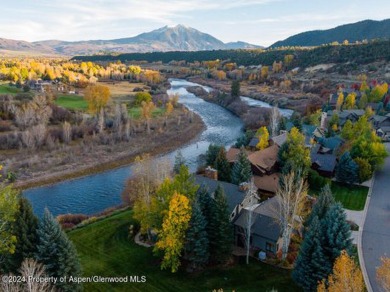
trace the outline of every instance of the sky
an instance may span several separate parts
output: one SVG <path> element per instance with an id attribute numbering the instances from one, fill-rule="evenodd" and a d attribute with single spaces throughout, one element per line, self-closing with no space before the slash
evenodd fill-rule
<path id="1" fill-rule="evenodd" d="M 156 0 L 18 0 L 0 0 L 1 7 L 0 28 L 0 38 L 5 38 L 30 41 L 36 41 L 52 39 L 70 41 L 100 39 L 112 39 L 130 37 L 159 28 L 166 25 L 171 26 L 182 24 L 210 34 L 215 37 L 225 42 L 236 41 L 240 40 L 259 45 L 268 46 L 279 40 L 284 39 L 294 34 L 310 30 L 331 28 L 343 24 L 355 22 L 366 19 L 382 20 L 390 17 L 390 0 L 382 0 L 365 1 L 357 0 L 329 0 L 325 1 L 311 0 Z"/>

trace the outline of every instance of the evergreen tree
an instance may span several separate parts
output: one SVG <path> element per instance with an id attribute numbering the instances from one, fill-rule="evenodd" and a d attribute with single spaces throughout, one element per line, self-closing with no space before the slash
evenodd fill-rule
<path id="1" fill-rule="evenodd" d="M 342 250 L 347 250 L 345 251 L 350 252 L 352 247 L 352 243 L 350 227 L 346 220 L 346 216 L 345 212 L 340 203 L 334 203 L 329 209 L 322 221 L 323 235 L 323 239 L 322 244 L 329 263 L 327 266 L 328 270 L 328 276 L 332 271 L 335 260 L 339 257 Z"/>
<path id="2" fill-rule="evenodd" d="M 219 152 L 222 148 L 222 146 L 219 146 L 214 144 L 210 144 L 207 151 L 206 152 L 206 165 L 215 168 L 215 162 Z"/>
<path id="3" fill-rule="evenodd" d="M 233 236 L 232 227 L 230 221 L 230 214 L 225 194 L 223 188 L 219 184 L 214 194 L 215 206 L 215 210 L 212 217 L 214 217 L 210 223 L 212 231 L 212 236 L 210 239 L 210 255 L 215 261 L 219 263 L 223 263 L 230 257 L 232 245 L 232 240 Z"/>
<path id="4" fill-rule="evenodd" d="M 335 201 L 329 185 L 329 183 L 322 188 L 319 196 L 317 200 L 317 201 L 313 207 L 311 214 L 308 217 L 305 222 L 305 226 L 307 227 L 311 225 L 313 219 L 316 217 L 320 220 L 322 220 L 325 216 L 330 207 L 335 203 Z"/>
<path id="5" fill-rule="evenodd" d="M 207 234 L 207 222 L 197 201 L 195 201 L 192 208 L 192 213 L 189 225 L 186 236 L 187 240 L 185 248 L 186 256 L 190 263 L 191 268 L 194 269 L 202 268 L 203 266 L 207 264 L 209 257 L 209 242 Z"/>
<path id="6" fill-rule="evenodd" d="M 286 130 L 286 119 L 287 118 L 283 117 L 281 118 L 280 118 L 277 129 L 277 135 L 281 134 L 280 133 L 280 131 L 285 130 Z"/>
<path id="7" fill-rule="evenodd" d="M 249 181 L 250 177 L 252 176 L 251 165 L 249 161 L 246 153 L 243 147 L 242 146 L 239 153 L 238 153 L 236 162 L 234 164 L 232 171 L 232 181 L 233 183 L 238 185 L 241 183 Z"/>
<path id="8" fill-rule="evenodd" d="M 58 278 L 66 276 L 81 276 L 80 266 L 75 247 L 62 230 L 59 224 L 47 209 L 46 209 L 43 217 L 39 223 L 37 232 L 38 236 L 38 242 L 36 259 L 45 266 L 46 273 L 50 276 Z M 77 291 L 81 290 L 81 286 L 78 284 L 70 282 L 57 282 L 57 287 L 63 291 Z"/>
<path id="9" fill-rule="evenodd" d="M 215 161 L 215 167 L 218 172 L 218 180 L 229 182 L 231 181 L 231 171 L 230 164 L 226 157 L 226 152 L 223 146 L 219 151 Z"/>
<path id="10" fill-rule="evenodd" d="M 349 152 L 347 150 L 341 157 L 339 162 L 336 168 L 336 178 L 338 181 L 351 184 L 359 182 L 359 170 L 358 166 L 354 160 L 352 158 Z"/>
<path id="11" fill-rule="evenodd" d="M 27 199 L 23 197 L 19 199 L 19 207 L 15 218 L 15 222 L 13 222 L 13 230 L 17 240 L 15 248 L 15 253 L 7 256 L 6 261 L 6 271 L 8 272 L 17 273 L 24 259 L 33 258 L 37 250 L 36 246 L 38 242 L 37 232 L 38 224 L 38 219 L 34 214 L 31 205 Z"/>
<path id="12" fill-rule="evenodd" d="M 319 281 L 320 281 L 328 276 L 328 272 L 326 268 L 327 264 L 327 260 L 323 250 L 321 240 L 322 232 L 321 223 L 316 215 L 312 220 L 310 227 L 301 245 L 299 254 L 296 260 L 292 276 L 294 281 L 306 291 L 315 291 Z"/>
<path id="13" fill-rule="evenodd" d="M 235 98 L 236 98 L 240 96 L 240 82 L 238 80 L 234 80 L 231 85 L 231 96 Z"/>
<path id="14" fill-rule="evenodd" d="M 178 150 L 175 156 L 174 168 L 173 169 L 175 174 L 178 174 L 182 165 L 186 166 L 186 161 L 180 150 Z"/>

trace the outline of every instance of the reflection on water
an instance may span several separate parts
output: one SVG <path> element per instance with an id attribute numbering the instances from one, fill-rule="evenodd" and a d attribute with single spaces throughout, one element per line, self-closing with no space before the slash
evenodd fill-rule
<path id="1" fill-rule="evenodd" d="M 121 203 L 120 194 L 124 187 L 125 180 L 131 175 L 131 166 L 127 166 L 107 171 L 101 173 L 59 183 L 53 185 L 30 189 L 23 192 L 23 195 L 30 200 L 37 215 L 42 216 L 45 206 L 55 215 L 67 213 L 76 213 L 93 214 L 101 211 L 109 207 L 117 205 Z M 177 79 L 172 79 L 169 94 L 175 93 L 179 93 L 179 102 L 183 104 L 202 118 L 207 128 L 196 140 L 180 149 L 192 172 L 196 169 L 198 156 L 206 151 L 210 143 L 228 146 L 232 145 L 235 141 L 242 133 L 242 123 L 240 119 L 218 105 L 206 102 L 192 94 L 187 92 L 186 87 L 193 86 L 198 84 Z M 166 155 L 173 161 L 176 151 Z"/>

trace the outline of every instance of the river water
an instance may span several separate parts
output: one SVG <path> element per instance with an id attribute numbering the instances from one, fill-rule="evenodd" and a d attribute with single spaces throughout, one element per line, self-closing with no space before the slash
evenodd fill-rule
<path id="1" fill-rule="evenodd" d="M 34 211 L 38 216 L 42 216 L 45 207 L 47 207 L 53 215 L 69 213 L 75 213 L 92 214 L 100 212 L 109 207 L 121 204 L 121 194 L 126 180 L 131 174 L 131 165 L 100 173 L 58 183 L 51 185 L 25 190 L 23 194 L 32 204 Z M 197 84 L 177 79 L 170 80 L 171 88 L 168 92 L 170 94 L 179 93 L 179 102 L 199 115 L 204 122 L 207 128 L 198 138 L 180 149 L 191 171 L 196 171 L 198 156 L 206 151 L 210 143 L 227 146 L 231 146 L 242 133 L 243 124 L 240 119 L 221 107 L 212 103 L 206 102 L 187 91 L 185 87 L 197 85 Z M 176 151 L 165 155 L 173 161 Z"/>

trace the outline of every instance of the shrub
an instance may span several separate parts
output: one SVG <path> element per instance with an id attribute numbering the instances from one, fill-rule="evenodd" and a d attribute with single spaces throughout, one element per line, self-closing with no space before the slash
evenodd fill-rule
<path id="1" fill-rule="evenodd" d="M 319 190 L 325 186 L 326 184 L 330 184 L 331 182 L 331 180 L 320 175 L 317 171 L 310 169 L 309 171 L 308 178 L 308 182 L 311 189 Z"/>
<path id="2" fill-rule="evenodd" d="M 89 218 L 89 216 L 82 214 L 65 214 L 57 216 L 57 220 L 61 225 L 62 226 L 69 223 L 76 225 Z"/>
<path id="3" fill-rule="evenodd" d="M 135 96 L 135 99 L 134 103 L 136 106 L 140 106 L 143 101 L 148 102 L 150 102 L 152 99 L 152 97 L 150 93 L 146 92 L 137 92 Z"/>

